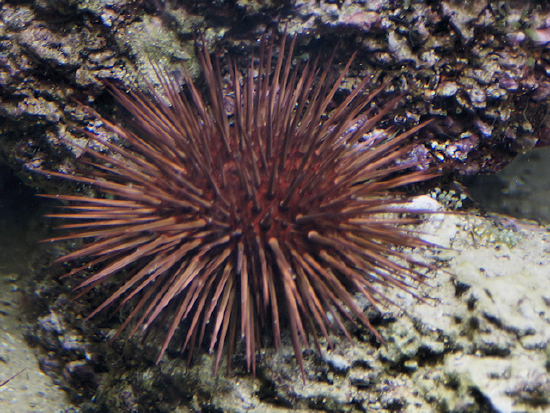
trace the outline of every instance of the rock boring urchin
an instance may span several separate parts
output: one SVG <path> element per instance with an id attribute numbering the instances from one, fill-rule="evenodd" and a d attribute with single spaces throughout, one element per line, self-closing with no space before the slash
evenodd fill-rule
<path id="1" fill-rule="evenodd" d="M 182 347 L 190 356 L 201 346 L 216 351 L 216 370 L 225 346 L 230 357 L 237 343 L 242 340 L 248 369 L 255 370 L 255 356 L 267 336 L 280 346 L 283 326 L 287 326 L 298 364 L 304 376 L 301 348 L 308 346 L 310 336 L 320 352 L 319 337 L 324 337 L 330 346 L 329 328 L 348 334 L 343 319 L 357 320 L 382 340 L 352 296 L 358 292 L 374 305 L 387 300 L 376 284 L 409 290 L 408 281 L 422 277 L 413 268 L 416 263 L 399 251 L 404 247 L 424 247 L 428 245 L 402 226 L 417 220 L 399 215 L 407 199 L 395 189 L 432 178 L 435 173 L 401 161 L 413 148 L 412 138 L 423 124 L 403 133 L 391 132 L 368 134 L 401 98 L 397 97 L 383 108 L 375 108 L 371 99 L 384 88 L 367 93 L 368 79 L 363 80 L 345 99 L 327 114 L 351 61 L 334 82 L 329 82 L 331 61 L 321 70 L 315 61 L 295 68 L 291 64 L 295 38 L 285 53 L 285 39 L 278 45 L 264 38 L 258 59 L 252 59 L 243 76 L 234 63 L 227 65 L 231 86 L 225 87 L 217 61 L 213 63 L 204 45 L 197 50 L 208 92 L 207 99 L 185 74 L 186 93 L 182 93 L 164 72 L 158 71 L 161 93 L 151 88 L 152 100 L 141 93 L 128 93 L 112 88 L 113 97 L 133 115 L 130 129 L 102 120 L 125 144 L 117 146 L 103 137 L 88 132 L 90 144 L 83 157 L 94 171 L 71 176 L 51 171 L 51 176 L 68 179 L 97 188 L 106 197 L 57 196 L 70 212 L 50 215 L 79 222 L 60 227 L 76 231 L 48 241 L 84 239 L 84 246 L 56 260 L 60 262 L 83 260 L 87 263 L 72 274 L 94 267 L 100 269 L 78 286 L 85 292 L 112 280 L 119 286 L 89 317 L 114 304 L 132 303 L 133 308 L 118 332 L 133 324 L 133 331 L 155 327 L 166 331 L 159 361 L 179 326 L 183 331 Z"/>

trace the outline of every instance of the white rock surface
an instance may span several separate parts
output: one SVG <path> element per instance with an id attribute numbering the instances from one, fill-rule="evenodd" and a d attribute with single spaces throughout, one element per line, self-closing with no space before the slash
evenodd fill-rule
<path id="1" fill-rule="evenodd" d="M 0 384 L 4 383 L 0 388 L 0 413 L 35 413 L 39 412 L 50 413 L 64 412 L 66 408 L 70 408 L 70 403 L 65 392 L 53 383 L 52 379 L 44 374 L 40 369 L 37 359 L 38 350 L 30 347 L 24 339 L 20 320 L 21 310 L 15 298 L 22 296 L 16 291 L 17 277 L 13 274 L 0 274 Z"/>

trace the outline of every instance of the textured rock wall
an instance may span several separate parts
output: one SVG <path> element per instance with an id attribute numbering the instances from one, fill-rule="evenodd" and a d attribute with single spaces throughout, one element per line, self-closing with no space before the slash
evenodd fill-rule
<path id="1" fill-rule="evenodd" d="M 115 118 L 120 115 L 105 90 L 104 80 L 123 88 L 138 88 L 146 80 L 156 83 L 150 62 L 158 63 L 178 81 L 183 65 L 195 74 L 192 39 L 197 30 L 203 30 L 212 51 L 229 50 L 236 56 L 250 53 L 265 29 L 298 34 L 300 59 L 319 50 L 331 50 L 339 42 L 337 60 L 345 62 L 354 51 L 358 53 L 348 81 L 350 88 L 363 76 L 374 75 L 376 80 L 393 79 L 392 89 L 407 90 L 410 95 L 406 104 L 392 122 L 409 127 L 421 118 L 432 117 L 437 120 L 425 133 L 428 138 L 426 148 L 460 175 L 496 171 L 512 159 L 518 151 L 548 144 L 547 103 L 550 92 L 549 70 L 550 16 L 547 3 L 479 0 L 466 2 L 382 1 L 243 1 L 229 2 L 158 0 L 66 1 L 0 1 L 0 152 L 7 163 L 34 185 L 49 186 L 30 171 L 44 167 L 70 172 L 79 153 L 74 143 L 85 144 L 80 129 L 106 133 L 76 102 L 80 102 Z"/>

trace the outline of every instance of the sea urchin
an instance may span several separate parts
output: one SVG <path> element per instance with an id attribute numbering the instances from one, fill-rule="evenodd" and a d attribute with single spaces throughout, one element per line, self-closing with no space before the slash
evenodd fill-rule
<path id="1" fill-rule="evenodd" d="M 310 334 L 320 352 L 319 335 L 330 345 L 329 328 L 339 330 L 350 337 L 342 319 L 357 320 L 382 340 L 352 296 L 359 292 L 375 306 L 387 298 L 377 290 L 377 283 L 409 290 L 407 280 L 422 278 L 413 268 L 414 261 L 399 251 L 403 247 L 424 247 L 428 244 L 402 226 L 418 221 L 401 215 L 407 198 L 394 189 L 434 177 L 434 172 L 401 160 L 413 149 L 412 139 L 423 124 L 399 135 L 393 131 L 368 135 L 402 97 L 397 97 L 382 109 L 372 106 L 372 100 L 384 87 L 367 94 L 367 78 L 327 115 L 327 110 L 351 64 L 351 60 L 335 81 L 329 83 L 331 60 L 322 71 L 316 62 L 291 67 L 295 38 L 285 53 L 285 37 L 277 47 L 272 40 L 263 39 L 258 60 L 253 58 L 243 76 L 234 62 L 227 66 L 231 85 L 225 88 L 217 60 L 212 61 L 204 45 L 197 48 L 209 96 L 206 100 L 187 74 L 185 94 L 159 69 L 160 93 L 151 88 L 152 101 L 144 93 L 125 93 L 112 87 L 113 97 L 133 115 L 131 130 L 102 119 L 103 123 L 126 143 L 120 146 L 90 132 L 91 144 L 85 150 L 93 172 L 72 176 L 50 171 L 49 175 L 69 179 L 98 188 L 106 197 L 57 196 L 71 212 L 50 215 L 81 222 L 61 226 L 76 232 L 48 240 L 87 239 L 81 248 L 62 257 L 57 262 L 83 260 L 87 263 L 70 274 L 99 265 L 99 270 L 78 286 L 86 292 L 121 272 L 123 278 L 114 292 L 90 317 L 116 302 L 134 306 L 119 332 L 133 320 L 134 330 L 155 326 L 167 330 L 159 357 L 159 361 L 179 326 L 185 329 L 182 351 L 187 350 L 190 357 L 203 344 L 216 353 L 216 370 L 225 346 L 230 356 L 242 336 L 248 369 L 255 370 L 255 355 L 265 339 L 264 329 L 270 329 L 275 348 L 281 343 L 281 325 L 287 322 L 298 365 L 304 375 L 301 347 L 308 346 Z M 227 97 L 231 95 L 233 103 L 228 109 Z"/>

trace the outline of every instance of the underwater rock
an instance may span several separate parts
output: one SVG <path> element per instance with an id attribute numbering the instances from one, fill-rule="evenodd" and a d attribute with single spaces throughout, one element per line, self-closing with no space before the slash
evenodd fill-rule
<path id="1" fill-rule="evenodd" d="M 104 342 L 116 332 L 116 319 L 107 314 L 86 323 L 86 334 L 78 333 L 84 324 L 73 312 L 86 314 L 96 304 L 82 302 L 80 307 L 66 312 L 60 311 L 68 304 L 63 293 L 51 307 L 59 310 L 41 319 L 36 340 L 49 349 L 51 369 L 57 372 L 83 371 L 79 394 L 86 394 L 81 386 L 98 384 L 94 397 L 95 403 L 115 409 L 128 406 L 152 412 L 171 411 L 178 408 L 188 412 L 206 409 L 233 412 L 260 412 L 278 408 L 345 412 L 356 409 L 385 412 L 402 411 L 413 412 L 444 411 L 545 412 L 550 406 L 547 369 L 550 359 L 547 343 L 550 339 L 550 294 L 541 286 L 550 283 L 549 232 L 544 228 L 506 218 L 448 214 L 430 216 L 420 229 L 428 240 L 446 249 L 424 251 L 404 251 L 416 259 L 434 262 L 442 270 L 429 272 L 426 284 L 414 285 L 418 299 L 400 291 L 381 286 L 383 293 L 399 306 L 381 307 L 379 314 L 364 301 L 358 301 L 387 343 L 381 346 L 366 329 L 351 328 L 352 342 L 341 335 L 330 334 L 335 347 L 330 349 L 325 339 L 320 340 L 322 354 L 312 350 L 303 350 L 306 379 L 304 384 L 288 335 L 278 350 L 268 347 L 261 352 L 255 377 L 246 372 L 246 360 L 239 349 L 233 357 L 229 374 L 212 375 L 216 356 L 203 354 L 186 367 L 186 358 L 175 345 L 168 348 L 159 365 L 154 365 L 159 349 L 150 339 L 144 341 L 138 336 L 116 340 L 107 348 Z M 63 337 L 75 337 L 78 344 L 73 349 Z M 434 201 L 424 197 L 418 201 L 428 205 Z"/>
<path id="2" fill-rule="evenodd" d="M 74 118 L 80 101 L 107 115 L 117 115 L 116 108 L 105 94 L 105 80 L 130 89 L 143 88 L 146 81 L 158 84 L 151 62 L 159 63 L 179 82 L 184 64 L 192 74 L 198 73 L 193 51 L 193 34 L 201 29 L 212 52 L 230 51 L 238 62 L 240 55 L 250 54 L 261 34 L 270 29 L 280 34 L 286 26 L 290 34 L 298 33 L 298 59 L 305 59 L 320 50 L 330 50 L 339 42 L 336 59 L 344 61 L 354 52 L 358 53 L 345 88 L 352 88 L 359 78 L 372 74 L 377 80 L 395 78 L 394 88 L 408 91 L 410 97 L 393 122 L 408 127 L 429 116 L 437 120 L 424 131 L 435 155 L 458 174 L 467 175 L 498 171 L 521 151 L 550 144 L 550 126 L 546 115 L 550 93 L 550 49 L 543 39 L 550 10 L 546 4 L 507 2 L 504 7 L 482 0 L 462 4 L 450 1 L 430 2 L 346 1 L 342 2 L 299 0 L 291 4 L 275 1 L 204 2 L 130 1 L 124 0 L 83 2 L 74 0 L 59 2 L 37 0 L 20 4 L 5 1 L 0 7 L 0 115 L 3 121 L 0 149 L 7 163 L 31 184 L 48 188 L 48 183 L 29 171 L 42 168 L 57 169 L 74 163 L 72 141 L 82 139 L 77 130 L 89 127 L 90 117 Z M 473 143 L 466 152 L 457 153 L 451 148 L 467 134 Z"/>

